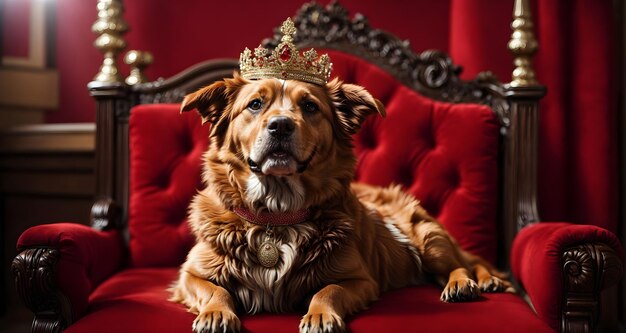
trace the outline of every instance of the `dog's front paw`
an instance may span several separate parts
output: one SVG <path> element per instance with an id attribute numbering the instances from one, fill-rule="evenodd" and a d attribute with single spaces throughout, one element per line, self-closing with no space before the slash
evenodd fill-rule
<path id="1" fill-rule="evenodd" d="M 346 331 L 345 324 L 340 316 L 333 312 L 323 312 L 319 313 L 307 313 L 302 319 L 299 327 L 300 333 L 338 333 Z"/>
<path id="2" fill-rule="evenodd" d="M 510 282 L 499 278 L 495 276 L 491 276 L 488 278 L 483 280 L 479 279 L 478 284 L 482 292 L 505 292 L 514 293 L 516 292 L 514 288 Z"/>
<path id="3" fill-rule="evenodd" d="M 475 281 L 470 278 L 463 277 L 456 279 L 451 279 L 446 286 L 443 291 L 440 298 L 444 302 L 454 302 L 469 301 L 475 299 L 480 296 L 480 290 L 478 285 Z"/>
<path id="4" fill-rule="evenodd" d="M 194 321 L 192 328 L 195 333 L 205 333 L 228 332 L 230 333 L 239 332 L 241 327 L 240 321 L 236 314 L 230 311 L 213 310 L 215 311 L 205 311 L 200 313 Z"/>

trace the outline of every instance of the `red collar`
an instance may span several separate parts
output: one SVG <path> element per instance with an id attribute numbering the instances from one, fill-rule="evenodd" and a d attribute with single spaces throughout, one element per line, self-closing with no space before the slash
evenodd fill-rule
<path id="1" fill-rule="evenodd" d="M 266 226 L 283 226 L 292 225 L 304 222 L 310 219 L 313 213 L 308 209 L 303 209 L 298 211 L 285 213 L 279 213 L 261 212 L 256 214 L 246 208 L 238 207 L 232 209 L 235 214 L 247 221 L 254 224 Z"/>

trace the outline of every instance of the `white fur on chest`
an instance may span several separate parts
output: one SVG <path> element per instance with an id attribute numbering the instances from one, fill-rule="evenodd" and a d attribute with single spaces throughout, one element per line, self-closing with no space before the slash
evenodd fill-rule
<path id="1" fill-rule="evenodd" d="M 299 178 L 295 177 L 258 176 L 253 173 L 248 177 L 246 192 L 246 199 L 256 205 L 264 206 L 271 212 L 278 212 L 297 211 L 303 207 L 305 196 L 305 190 Z"/>
<path id="2" fill-rule="evenodd" d="M 243 306 L 248 312 L 253 313 L 262 311 L 279 312 L 283 311 L 283 294 L 282 286 L 289 282 L 282 280 L 285 276 L 293 267 L 294 262 L 297 256 L 298 233 L 294 228 L 286 227 L 281 232 L 281 240 L 276 237 L 271 240 L 278 246 L 280 258 L 279 263 L 274 267 L 268 268 L 256 263 L 249 262 L 247 266 L 247 282 L 236 287 L 236 292 L 237 296 Z M 266 241 L 266 234 L 258 229 L 254 230 L 250 229 L 246 234 L 248 244 L 258 249 L 262 243 Z"/>

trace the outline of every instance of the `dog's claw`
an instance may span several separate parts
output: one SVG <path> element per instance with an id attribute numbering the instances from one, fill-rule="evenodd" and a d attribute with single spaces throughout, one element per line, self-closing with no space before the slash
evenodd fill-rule
<path id="1" fill-rule="evenodd" d="M 299 333 L 341 333 L 346 331 L 345 324 L 343 320 L 337 314 L 333 313 L 307 313 L 302 319 L 299 328 Z"/>
<path id="2" fill-rule="evenodd" d="M 195 333 L 216 333 L 220 332 L 229 333 L 235 333 L 240 331 L 241 326 L 240 321 L 236 315 L 231 311 L 207 311 L 200 313 L 194 321 L 192 328 Z"/>
<path id="3" fill-rule="evenodd" d="M 504 292 L 515 293 L 515 290 L 510 282 L 499 278 L 495 276 L 491 276 L 490 278 L 479 282 L 480 290 L 483 292 L 491 293 L 492 292 Z"/>
<path id="4" fill-rule="evenodd" d="M 462 278 L 457 280 L 448 282 L 448 283 L 441 295 L 440 299 L 444 302 L 456 302 L 469 301 L 475 299 L 480 296 L 480 289 L 477 283 L 473 280 L 469 278 Z"/>

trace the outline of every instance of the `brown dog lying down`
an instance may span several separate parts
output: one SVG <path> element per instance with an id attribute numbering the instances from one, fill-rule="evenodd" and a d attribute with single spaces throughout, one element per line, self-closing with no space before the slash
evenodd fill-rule
<path id="1" fill-rule="evenodd" d="M 328 82 L 332 65 L 327 54 L 318 58 L 314 49 L 300 54 L 293 43 L 296 30 L 293 22 L 288 18 L 280 29 L 284 35 L 273 53 L 261 47 L 243 52 L 240 59 L 241 76 L 217 82 L 185 97 L 180 111 L 197 109 L 204 121 L 212 122 L 210 147 L 206 154 L 203 178 L 207 187 L 196 195 L 190 207 L 190 223 L 197 240 L 180 271 L 179 279 L 172 288 L 172 300 L 183 304 L 198 315 L 192 326 L 195 332 L 239 331 L 240 323 L 235 310 L 253 313 L 263 311 L 280 312 L 293 311 L 308 305 L 308 311 L 300 323 L 300 332 L 340 332 L 345 330 L 344 317 L 364 308 L 384 291 L 422 282 L 425 273 L 432 275 L 445 287 L 440 300 L 447 302 L 470 300 L 477 297 L 481 291 L 512 291 L 511 284 L 485 261 L 462 251 L 442 226 L 426 213 L 414 198 L 402 192 L 399 187 L 380 188 L 353 183 L 356 159 L 353 151 L 352 138 L 366 117 L 375 113 L 385 115 L 384 106 L 361 87 L 335 80 Z"/>
<path id="2" fill-rule="evenodd" d="M 308 311 L 301 321 L 300 332 L 338 332 L 346 330 L 343 317 L 363 309 L 384 291 L 420 283 L 426 273 L 436 277 L 444 288 L 440 299 L 445 302 L 472 300 L 482 292 L 512 291 L 510 283 L 486 262 L 463 251 L 439 223 L 427 214 L 414 198 L 402 192 L 399 187 L 380 188 L 352 183 L 356 164 L 351 137 L 369 114 L 385 114 L 383 105 L 361 87 L 334 80 L 322 86 L 301 81 L 276 79 L 248 80 L 236 74 L 233 78 L 217 82 L 185 97 L 181 111 L 197 109 L 204 120 L 212 123 L 210 148 L 206 154 L 203 178 L 208 186 L 196 195 L 190 207 L 190 222 L 197 241 L 181 269 L 179 278 L 172 288 L 172 300 L 182 303 L 198 315 L 192 326 L 195 332 L 239 331 L 241 325 L 235 310 L 249 313 L 294 311 L 308 305 Z"/>

